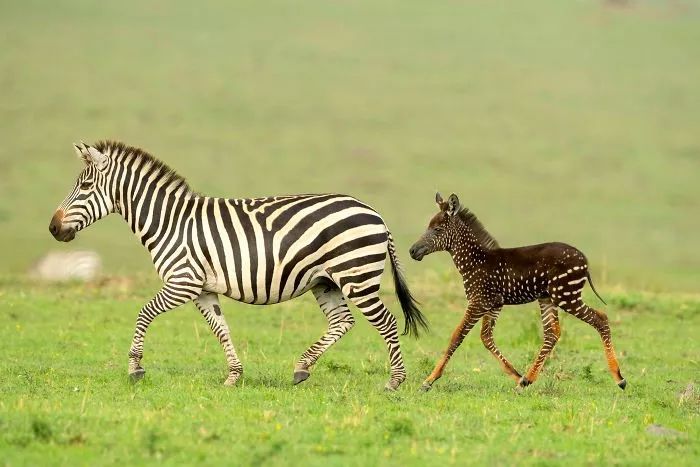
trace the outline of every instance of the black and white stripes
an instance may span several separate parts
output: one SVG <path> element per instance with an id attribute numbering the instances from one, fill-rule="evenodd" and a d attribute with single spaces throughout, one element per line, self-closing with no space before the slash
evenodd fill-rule
<path id="1" fill-rule="evenodd" d="M 227 199 L 202 196 L 192 191 L 185 180 L 161 162 L 143 151 L 115 142 L 100 142 L 93 147 L 82 144 L 75 149 L 86 164 L 74 188 L 57 210 L 49 228 L 57 240 L 70 241 L 78 231 L 112 212 L 120 213 L 150 254 L 165 287 L 140 311 L 131 348 L 129 370 L 133 377 L 143 376 L 141 361 L 145 333 L 150 323 L 158 314 L 193 300 L 221 342 L 229 364 L 228 384 L 233 384 L 240 376 L 242 368 L 231 342 L 229 331 L 218 303 L 219 294 L 247 303 L 261 305 L 285 301 L 312 290 L 329 322 L 328 331 L 303 354 L 295 370 L 295 383 L 307 379 L 309 368 L 327 348 L 339 339 L 353 324 L 345 299 L 354 303 L 380 332 L 387 343 L 391 364 L 391 380 L 386 385 L 394 390 L 405 378 L 395 320 L 379 298 L 380 279 L 388 250 L 394 273 L 395 283 L 409 331 L 417 332 L 417 325 L 426 325 L 400 274 L 392 239 L 381 217 L 371 208 L 352 197 L 334 194 L 285 196 L 249 199 Z"/>

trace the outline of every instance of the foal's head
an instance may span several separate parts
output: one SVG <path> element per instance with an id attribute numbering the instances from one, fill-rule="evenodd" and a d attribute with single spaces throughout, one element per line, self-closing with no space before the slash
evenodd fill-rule
<path id="1" fill-rule="evenodd" d="M 454 239 L 454 227 L 456 220 L 455 215 L 462 209 L 457 195 L 453 194 L 445 202 L 439 193 L 436 193 L 435 200 L 440 210 L 430 221 L 426 231 L 410 249 L 410 254 L 413 259 L 420 261 L 424 256 L 437 251 L 449 250 Z"/>
<path id="2" fill-rule="evenodd" d="M 54 213 L 50 223 L 49 230 L 56 240 L 67 242 L 73 240 L 77 232 L 114 211 L 114 204 L 108 188 L 107 176 L 109 167 L 112 162 L 109 157 L 94 147 L 82 143 L 74 146 L 76 152 L 85 164 L 72 189 Z"/>

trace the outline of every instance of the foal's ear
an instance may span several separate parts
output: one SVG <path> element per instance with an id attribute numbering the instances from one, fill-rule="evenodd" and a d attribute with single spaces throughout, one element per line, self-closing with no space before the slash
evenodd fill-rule
<path id="1" fill-rule="evenodd" d="M 436 192 L 435 197 L 435 201 L 439 208 L 442 209 L 443 207 L 444 202 L 442 197 L 440 193 L 438 192 Z"/>
<path id="2" fill-rule="evenodd" d="M 74 145 L 74 149 L 79 158 L 84 161 L 88 165 L 93 164 L 99 169 L 103 168 L 107 163 L 108 157 L 97 149 L 82 142 Z"/>
<path id="3" fill-rule="evenodd" d="M 461 210 L 461 205 L 459 200 L 456 194 L 452 193 L 449 198 L 448 197 L 447 206 L 446 213 L 451 216 L 455 214 Z"/>

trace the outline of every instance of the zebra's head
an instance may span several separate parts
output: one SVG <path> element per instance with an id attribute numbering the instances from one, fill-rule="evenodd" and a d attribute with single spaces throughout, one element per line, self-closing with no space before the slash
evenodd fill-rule
<path id="1" fill-rule="evenodd" d="M 427 229 L 423 234 L 410 249 L 410 254 L 413 259 L 420 261 L 427 255 L 439 251 L 450 250 L 454 235 L 454 231 L 453 227 L 455 214 L 460 211 L 461 205 L 457 195 L 453 194 L 445 202 L 440 194 L 436 193 L 435 201 L 440 211 L 430 221 Z"/>
<path id="2" fill-rule="evenodd" d="M 114 211 L 115 204 L 109 189 L 107 179 L 108 169 L 111 163 L 111 159 L 97 149 L 84 143 L 73 145 L 78 157 L 84 161 L 85 167 L 79 175 L 75 184 L 67 196 L 58 207 L 51 220 L 49 230 L 56 240 L 67 242 L 73 240 L 77 232 Z"/>

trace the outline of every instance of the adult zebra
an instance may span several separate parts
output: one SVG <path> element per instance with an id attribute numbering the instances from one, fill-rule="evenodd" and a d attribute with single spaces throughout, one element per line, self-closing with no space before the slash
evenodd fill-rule
<path id="1" fill-rule="evenodd" d="M 334 194 L 285 196 L 249 199 L 230 199 L 207 197 L 194 193 L 185 180 L 162 162 L 144 151 L 118 142 L 102 141 L 92 146 L 82 143 L 74 148 L 86 164 L 71 191 L 53 215 L 48 229 L 58 241 L 71 241 L 80 230 L 113 212 L 120 214 L 150 253 L 164 286 L 139 312 L 129 355 L 129 375 L 137 381 L 146 373 L 141 364 L 145 332 L 155 316 L 192 300 L 222 344 L 228 363 L 227 385 L 233 385 L 242 375 L 242 365 L 236 354 L 218 299 L 219 294 L 250 304 L 272 304 L 291 299 L 311 290 L 329 323 L 327 332 L 302 354 L 294 369 L 294 384 L 309 378 L 309 369 L 326 350 L 355 324 L 345 299 L 355 304 L 383 337 L 388 348 L 391 371 L 387 388 L 394 390 L 405 380 L 405 371 L 399 345 L 396 321 L 379 298 L 380 279 L 388 250 L 397 294 L 405 317 L 405 334 L 418 335 L 418 326 L 428 327 L 401 274 L 392 237 L 382 219 L 374 210 L 352 197 Z"/>

